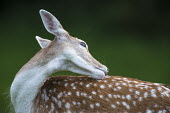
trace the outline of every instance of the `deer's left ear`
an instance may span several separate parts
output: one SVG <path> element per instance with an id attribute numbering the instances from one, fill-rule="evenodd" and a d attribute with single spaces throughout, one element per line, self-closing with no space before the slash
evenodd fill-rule
<path id="1" fill-rule="evenodd" d="M 42 37 L 37 36 L 35 37 L 41 47 L 41 48 L 45 48 L 52 42 L 50 40 L 41 38 Z"/>

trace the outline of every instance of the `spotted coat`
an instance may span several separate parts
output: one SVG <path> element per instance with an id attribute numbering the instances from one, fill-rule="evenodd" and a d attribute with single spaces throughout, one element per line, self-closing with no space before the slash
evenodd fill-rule
<path id="1" fill-rule="evenodd" d="M 117 76 L 109 76 L 103 80 L 96 80 L 88 77 L 74 76 L 59 76 L 53 77 L 48 78 L 42 86 L 39 92 L 34 100 L 33 109 L 33 113 L 65 113 L 63 112 L 70 113 L 88 113 L 86 112 L 93 113 L 118 113 L 116 112 L 123 113 L 166 113 L 170 112 L 170 88 L 162 84 L 142 81 L 136 79 L 128 78 Z"/>

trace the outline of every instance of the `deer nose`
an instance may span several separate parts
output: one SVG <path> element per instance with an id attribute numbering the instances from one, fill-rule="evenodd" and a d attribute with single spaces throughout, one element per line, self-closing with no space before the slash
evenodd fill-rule
<path id="1" fill-rule="evenodd" d="M 108 76 L 108 68 L 107 71 L 104 71 L 106 77 L 107 74 Z"/>
<path id="2" fill-rule="evenodd" d="M 105 65 L 100 69 L 105 73 L 105 76 L 108 75 L 108 71 L 109 73 L 108 69 L 109 70 Z"/>
<path id="3" fill-rule="evenodd" d="M 106 77 L 107 74 L 108 76 L 108 72 L 109 72 L 107 67 L 105 66 L 104 66 L 101 68 L 95 67 L 98 69 L 104 72 Z"/>
<path id="4" fill-rule="evenodd" d="M 107 67 L 105 71 L 102 71 L 106 74 L 104 75 L 108 75 L 109 70 L 108 72 L 109 69 Z"/>

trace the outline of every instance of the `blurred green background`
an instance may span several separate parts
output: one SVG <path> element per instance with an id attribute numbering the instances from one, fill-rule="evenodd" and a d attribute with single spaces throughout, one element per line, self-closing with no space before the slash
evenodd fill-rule
<path id="1" fill-rule="evenodd" d="M 117 75 L 145 80 L 145 81 L 158 82 L 168 84 L 170 83 L 170 0 L 134 0 L 130 1 L 124 0 L 100 1 L 100 0 L 93 1 L 87 0 L 79 1 L 81 0 L 50 0 L 19 0 L 21 1 L 13 0 L 1 0 L 0 5 L 0 52 L 1 65 L 0 74 L 0 113 L 8 113 L 10 108 L 9 97 L 9 89 L 16 73 L 34 54 L 41 49 L 35 39 L 36 35 L 53 40 L 54 36 L 48 33 L 45 29 L 39 15 L 39 10 L 44 9 L 55 15 L 60 21 L 65 29 L 72 35 L 84 40 L 88 43 L 91 54 L 98 60 L 104 64 L 109 68 L 109 75 Z M 57 74 L 73 74 L 71 73 L 65 72 Z"/>

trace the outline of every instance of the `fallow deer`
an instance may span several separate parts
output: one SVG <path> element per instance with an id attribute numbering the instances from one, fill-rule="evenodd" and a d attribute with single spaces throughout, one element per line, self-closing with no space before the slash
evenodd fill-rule
<path id="1" fill-rule="evenodd" d="M 88 50 L 88 46 L 84 41 L 74 37 L 70 36 L 68 32 L 64 30 L 59 21 L 50 13 L 44 10 L 40 10 L 40 14 L 44 25 L 47 31 L 55 36 L 54 40 L 52 41 L 38 37 L 38 35 L 36 38 L 42 49 L 27 63 L 22 67 L 16 75 L 14 80 L 11 86 L 10 93 L 12 103 L 14 107 L 16 113 L 88 113 L 146 113 L 166 113 L 170 112 L 170 88 L 166 85 L 159 83 L 154 83 L 142 81 L 135 79 L 117 76 L 107 76 L 108 71 L 107 67 L 98 62 L 97 60 L 92 57 Z M 81 74 L 90 76 L 91 77 L 79 76 L 60 76 L 50 77 L 48 76 L 58 71 L 62 71 L 64 70 L 69 71 Z"/>

